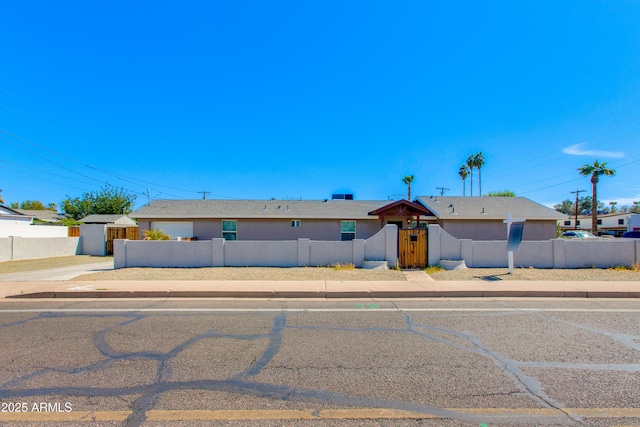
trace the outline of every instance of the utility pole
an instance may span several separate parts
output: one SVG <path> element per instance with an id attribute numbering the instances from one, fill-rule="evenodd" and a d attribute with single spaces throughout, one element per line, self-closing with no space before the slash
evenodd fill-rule
<path id="1" fill-rule="evenodd" d="M 576 191 L 572 191 L 571 194 L 576 194 L 575 209 L 575 216 L 574 229 L 577 230 L 578 216 L 578 201 L 579 193 L 584 192 L 586 192 L 586 190 L 578 190 Z"/>
<path id="2" fill-rule="evenodd" d="M 436 187 L 436 189 L 441 190 L 440 195 L 441 196 L 443 196 L 445 191 L 451 190 L 448 188 L 440 187 Z"/>
<path id="3" fill-rule="evenodd" d="M 150 190 L 148 187 L 147 189 L 148 205 L 150 205 Z"/>
<path id="4" fill-rule="evenodd" d="M 203 195 L 203 200 L 206 200 L 206 194 L 210 194 L 212 192 L 208 191 L 200 191 L 197 193 L 202 193 Z"/>

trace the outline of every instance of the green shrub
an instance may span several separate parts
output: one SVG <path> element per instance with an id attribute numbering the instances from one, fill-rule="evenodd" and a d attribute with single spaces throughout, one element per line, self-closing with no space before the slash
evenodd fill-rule
<path id="1" fill-rule="evenodd" d="M 149 229 L 144 231 L 144 240 L 170 240 L 170 236 L 168 235 L 163 231 L 159 229 Z"/>

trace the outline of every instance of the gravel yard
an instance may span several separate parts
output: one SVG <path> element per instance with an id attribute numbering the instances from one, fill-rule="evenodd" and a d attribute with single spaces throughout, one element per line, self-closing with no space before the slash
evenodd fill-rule
<path id="1" fill-rule="evenodd" d="M 83 275 L 72 279 L 78 281 L 105 280 L 265 280 L 288 281 L 322 280 L 335 281 L 402 281 L 407 280 L 401 271 L 377 269 L 373 270 L 361 269 L 352 269 L 340 270 L 329 267 L 274 268 L 260 267 L 219 267 L 217 268 L 130 268 Z"/>
<path id="2" fill-rule="evenodd" d="M 249 268 L 239 268 L 226 267 L 222 268 L 130 268 L 82 275 L 71 280 L 81 281 L 104 280 L 275 280 L 294 281 L 315 280 L 348 281 L 403 281 L 407 279 L 401 271 L 390 270 L 340 269 L 328 267 L 278 268 L 253 267 Z M 469 268 L 471 269 L 433 272 L 429 275 L 436 281 L 469 280 L 498 281 L 503 280 L 579 281 L 636 281 L 640 286 L 640 269 L 571 269 L 561 270 L 516 268 L 513 275 L 509 275 L 507 268 Z M 95 263 L 112 260 L 113 257 L 79 256 L 4 262 L 0 263 L 0 274 L 64 267 L 75 265 Z"/>
<path id="3" fill-rule="evenodd" d="M 485 281 L 516 280 L 557 281 L 638 281 L 640 285 L 640 270 L 604 269 L 593 268 L 585 269 L 548 269 L 514 268 L 514 274 L 510 275 L 507 268 L 467 268 L 469 269 L 458 270 L 442 271 L 430 274 L 433 279 L 438 281 L 465 280 L 481 280 Z"/>

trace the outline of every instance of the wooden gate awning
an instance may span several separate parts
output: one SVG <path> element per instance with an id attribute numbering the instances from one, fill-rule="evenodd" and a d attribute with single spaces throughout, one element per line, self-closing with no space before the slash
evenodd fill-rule
<path id="1" fill-rule="evenodd" d="M 435 216 L 430 210 L 423 206 L 403 199 L 403 200 L 396 201 L 370 212 L 369 215 L 390 216 Z"/>

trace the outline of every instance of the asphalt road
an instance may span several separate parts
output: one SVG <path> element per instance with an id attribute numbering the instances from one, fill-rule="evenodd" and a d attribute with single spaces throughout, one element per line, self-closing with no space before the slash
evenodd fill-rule
<path id="1" fill-rule="evenodd" d="M 640 300 L 492 299 L 442 300 L 240 301 L 224 300 L 0 301 L 0 425 L 113 425 L 117 426 L 220 425 L 242 426 L 285 425 L 320 426 L 486 426 L 539 425 L 580 426 L 640 425 Z"/>

